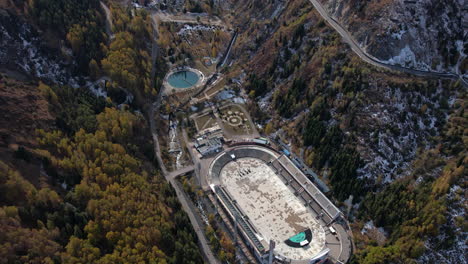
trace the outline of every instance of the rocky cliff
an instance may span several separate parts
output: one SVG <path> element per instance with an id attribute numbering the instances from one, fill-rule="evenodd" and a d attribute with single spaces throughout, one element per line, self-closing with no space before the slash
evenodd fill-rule
<path id="1" fill-rule="evenodd" d="M 347 29 L 367 52 L 381 61 L 405 66 L 417 69 L 458 72 L 466 72 L 466 28 L 463 17 L 466 12 L 466 7 L 463 0 L 420 0 L 416 1 L 404 0 L 387 0 L 371 1 L 349 0 L 321 0 L 321 2 L 331 15 Z"/>

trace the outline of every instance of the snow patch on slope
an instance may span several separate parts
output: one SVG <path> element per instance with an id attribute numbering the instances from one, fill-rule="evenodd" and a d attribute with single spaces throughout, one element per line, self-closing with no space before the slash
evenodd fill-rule
<path id="1" fill-rule="evenodd" d="M 402 50 L 401 48 L 400 54 L 391 58 L 387 60 L 381 60 L 381 62 L 394 65 L 403 65 L 407 66 L 421 69 L 422 68 L 426 69 L 430 68 L 426 64 L 417 62 L 416 57 L 414 53 L 408 45 L 406 45 Z"/>
<path id="2" fill-rule="evenodd" d="M 427 263 L 453 263 L 464 264 L 468 263 L 466 252 L 468 252 L 468 233 L 458 224 L 462 221 L 466 221 L 466 213 L 468 202 L 465 195 L 466 191 L 461 187 L 457 185 L 453 185 L 447 197 L 448 203 L 448 211 L 447 222 L 441 229 L 440 234 L 436 237 L 426 241 L 425 245 L 427 250 L 423 256 L 419 258 L 417 262 L 422 264 Z"/>
<path id="3" fill-rule="evenodd" d="M 359 117 L 355 125 L 366 129 L 359 129 L 356 134 L 357 142 L 357 148 L 360 153 L 365 165 L 358 170 L 358 177 L 370 179 L 378 184 L 388 184 L 398 178 L 410 174 L 412 170 L 411 163 L 417 153 L 418 148 L 426 149 L 432 147 L 429 138 L 438 134 L 437 127 L 441 125 L 446 117 L 446 113 L 440 112 L 438 101 L 443 95 L 443 89 L 439 88 L 431 94 L 425 94 L 409 89 L 403 91 L 399 88 L 383 87 L 375 84 L 363 95 L 368 100 L 363 103 L 363 107 L 357 112 Z M 422 108 L 427 110 L 421 115 Z M 336 119 L 334 112 L 330 111 Z"/>
<path id="4" fill-rule="evenodd" d="M 34 29 L 23 21 L 9 14 L 0 15 L 0 48 L 0 67 L 22 69 L 25 73 L 38 78 L 60 84 L 68 84 L 74 87 L 79 87 L 77 79 L 73 77 L 69 69 L 70 66 L 54 55 L 55 54 L 43 46 L 41 41 Z"/>

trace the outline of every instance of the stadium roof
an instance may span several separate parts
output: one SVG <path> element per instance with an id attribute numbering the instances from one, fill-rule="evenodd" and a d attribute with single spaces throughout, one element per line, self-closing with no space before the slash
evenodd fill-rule
<path id="1" fill-rule="evenodd" d="M 279 159 L 282 166 L 288 170 L 288 171 L 298 182 L 314 199 L 331 218 L 334 219 L 338 217 L 340 213 L 340 211 L 321 191 L 312 183 L 310 181 L 300 169 L 293 165 L 291 161 L 285 160 L 289 158 L 283 155 Z"/>

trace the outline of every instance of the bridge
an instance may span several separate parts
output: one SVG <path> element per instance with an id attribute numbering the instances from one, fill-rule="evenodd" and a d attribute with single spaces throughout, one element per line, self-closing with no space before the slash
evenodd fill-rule
<path id="1" fill-rule="evenodd" d="M 174 179 L 181 175 L 194 171 L 195 169 L 194 165 L 190 165 L 180 169 L 170 172 L 167 174 L 167 178 L 172 179 Z"/>

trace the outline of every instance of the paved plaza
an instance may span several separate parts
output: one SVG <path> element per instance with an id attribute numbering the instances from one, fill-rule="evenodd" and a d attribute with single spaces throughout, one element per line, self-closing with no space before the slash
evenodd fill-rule
<path id="1" fill-rule="evenodd" d="M 220 175 L 221 184 L 229 193 L 243 211 L 248 217 L 260 234 L 257 234 L 268 242 L 270 239 L 276 242 L 276 246 L 275 250 L 276 254 L 295 260 L 309 260 L 325 248 L 325 231 L 315 218 L 315 214 L 304 205 L 304 201 L 294 195 L 293 190 L 287 187 L 279 176 L 263 161 L 259 159 L 250 157 L 245 157 L 228 162 L 222 169 Z M 301 248 L 294 248 L 289 246 L 284 243 L 285 240 L 309 228 L 312 230 L 312 240 L 308 246 Z"/>

